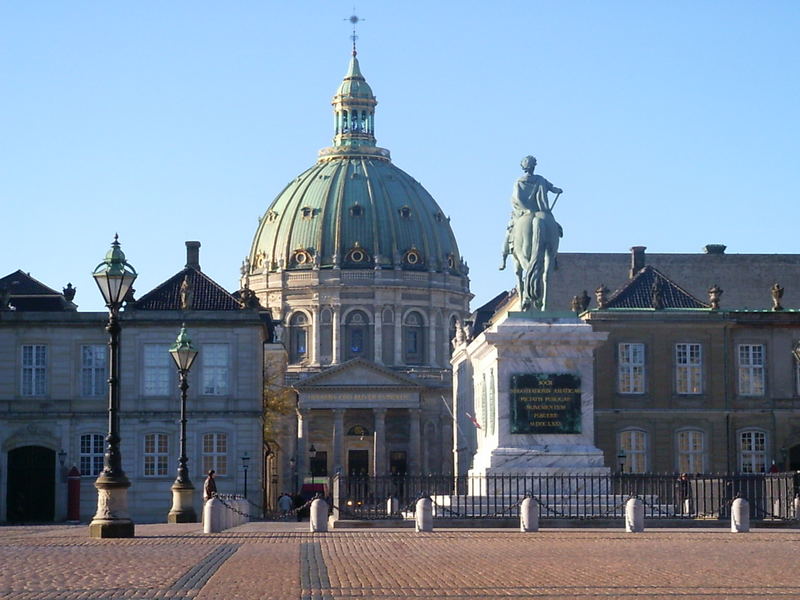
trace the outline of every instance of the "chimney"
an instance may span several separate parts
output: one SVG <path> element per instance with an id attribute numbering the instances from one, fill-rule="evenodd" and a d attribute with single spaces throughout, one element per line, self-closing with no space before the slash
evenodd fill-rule
<path id="1" fill-rule="evenodd" d="M 200 271 L 199 256 L 199 249 L 202 244 L 198 241 L 185 241 L 186 249 L 186 268 L 191 268 Z"/>
<path id="2" fill-rule="evenodd" d="M 726 249 L 726 245 L 722 244 L 707 244 L 703 249 L 704 253 L 708 254 L 712 254 L 719 255 L 724 254 Z"/>
<path id="3" fill-rule="evenodd" d="M 641 269 L 645 267 L 645 254 L 646 246 L 635 246 L 631 248 L 631 265 L 629 274 L 629 278 L 633 278 Z"/>

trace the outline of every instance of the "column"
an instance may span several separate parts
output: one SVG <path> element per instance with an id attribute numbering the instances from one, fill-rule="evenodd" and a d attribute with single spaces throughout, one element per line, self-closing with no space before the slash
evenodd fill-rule
<path id="1" fill-rule="evenodd" d="M 296 482 L 298 491 L 303 482 L 303 478 L 307 475 L 310 469 L 308 451 L 310 444 L 308 440 L 310 411 L 309 409 L 297 409 L 298 428 L 297 451 L 296 463 L 297 473 Z"/>
<path id="2" fill-rule="evenodd" d="M 312 315 L 313 321 L 311 330 L 313 333 L 313 351 L 312 364 L 319 365 L 321 361 L 321 333 L 320 310 L 318 304 L 312 308 Z"/>
<path id="3" fill-rule="evenodd" d="M 420 424 L 421 410 L 417 408 L 409 409 L 410 426 L 409 437 L 409 445 L 408 466 L 410 475 L 419 475 L 421 471 L 420 440 Z"/>
<path id="4" fill-rule="evenodd" d="M 332 445 L 332 449 L 333 453 L 332 460 L 333 469 L 332 474 L 340 473 L 344 473 L 344 436 L 343 429 L 344 425 L 343 420 L 345 409 L 334 409 L 333 412 L 334 419 Z"/>
<path id="5" fill-rule="evenodd" d="M 404 363 L 401 359 L 402 355 L 402 315 L 400 310 L 394 310 L 394 327 L 395 331 L 394 342 L 394 366 L 400 366 Z"/>
<path id="6" fill-rule="evenodd" d="M 427 364 L 431 366 L 438 366 L 436 348 L 437 337 L 436 316 L 434 311 L 431 311 L 428 316 L 428 325 L 427 329 L 428 335 L 428 357 Z"/>
<path id="7" fill-rule="evenodd" d="M 382 308 L 377 308 L 374 312 L 374 318 L 373 337 L 374 341 L 373 348 L 374 362 L 378 364 L 383 364 L 382 357 L 382 323 L 383 317 L 382 312 L 383 312 Z"/>
<path id="8" fill-rule="evenodd" d="M 385 421 L 386 409 L 383 408 L 373 409 L 374 423 L 374 434 L 373 463 L 373 476 L 382 476 L 386 474 L 387 470 L 385 434 Z"/>
<path id="9" fill-rule="evenodd" d="M 332 308 L 332 364 L 339 364 L 341 354 L 340 333 L 341 329 L 340 325 L 341 307 L 340 305 L 333 305 Z"/>

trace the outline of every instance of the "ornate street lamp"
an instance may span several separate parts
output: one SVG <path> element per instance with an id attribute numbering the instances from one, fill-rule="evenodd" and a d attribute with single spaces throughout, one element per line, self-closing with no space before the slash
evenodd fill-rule
<path id="1" fill-rule="evenodd" d="M 244 492 L 243 497 L 247 500 L 247 481 L 248 469 L 250 458 L 247 452 L 244 452 L 240 458 L 242 462 L 242 467 L 244 474 Z"/>
<path id="2" fill-rule="evenodd" d="M 624 469 L 626 457 L 626 453 L 625 453 L 624 449 L 620 449 L 620 450 L 617 456 L 619 464 L 619 471 L 620 473 L 624 473 Z"/>
<path id="3" fill-rule="evenodd" d="M 173 504 L 168 515 L 168 523 L 192 523 L 197 521 L 193 503 L 194 487 L 190 480 L 187 464 L 188 460 L 186 453 L 186 405 L 188 386 L 188 374 L 198 352 L 192 345 L 184 323 L 174 344 L 170 347 L 169 351 L 178 369 L 179 379 L 179 388 L 181 392 L 180 425 L 180 453 L 177 477 L 172 486 Z"/>
<path id="4" fill-rule="evenodd" d="M 127 500 L 127 490 L 130 484 L 122 468 L 120 448 L 119 423 L 119 341 L 120 334 L 119 311 L 123 302 L 137 276 L 135 269 L 127 262 L 115 234 L 114 241 L 104 260 L 94 269 L 93 276 L 102 294 L 109 312 L 109 319 L 105 330 L 109 333 L 108 428 L 103 469 L 95 482 L 98 493 L 97 511 L 90 525 L 90 537 L 105 538 L 125 538 L 134 536 L 134 524 L 128 515 Z"/>

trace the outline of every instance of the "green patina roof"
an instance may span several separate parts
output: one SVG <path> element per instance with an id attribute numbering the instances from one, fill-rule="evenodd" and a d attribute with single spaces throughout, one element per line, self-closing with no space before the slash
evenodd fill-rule
<path id="1" fill-rule="evenodd" d="M 342 127 L 341 114 L 374 109 L 376 102 L 369 86 L 363 78 L 357 58 L 354 53 L 346 76 L 333 99 L 337 128 L 333 146 L 322 150 L 318 162 L 287 185 L 272 203 L 261 220 L 249 254 L 251 269 L 306 269 L 315 266 L 322 268 L 395 268 L 465 273 L 449 221 L 435 201 L 422 185 L 391 162 L 389 152 L 376 146 L 372 128 L 374 113 L 370 112 L 365 129 L 346 129 Z"/>

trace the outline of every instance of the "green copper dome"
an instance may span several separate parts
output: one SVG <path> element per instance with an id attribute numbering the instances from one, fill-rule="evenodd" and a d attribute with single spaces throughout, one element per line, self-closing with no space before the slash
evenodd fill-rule
<path id="1" fill-rule="evenodd" d="M 389 151 L 376 146 L 374 134 L 374 109 L 377 102 L 362 74 L 354 52 L 346 77 L 333 98 L 335 125 L 333 146 L 320 151 L 317 163 L 290 182 L 272 203 L 260 221 L 248 259 L 250 272 L 322 268 L 393 268 L 466 274 L 449 221 L 430 194 L 414 179 L 391 162 Z"/>

